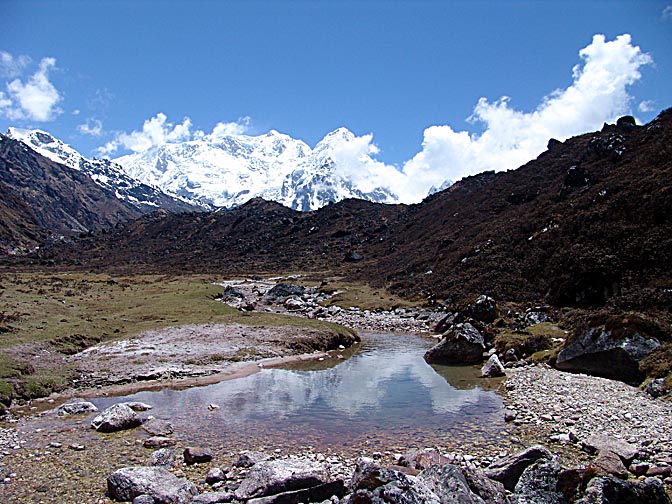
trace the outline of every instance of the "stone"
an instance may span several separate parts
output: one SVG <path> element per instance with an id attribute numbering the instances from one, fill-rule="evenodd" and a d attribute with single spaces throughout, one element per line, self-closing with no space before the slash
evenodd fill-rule
<path id="1" fill-rule="evenodd" d="M 329 482 L 329 475 L 325 465 L 305 459 L 286 459 L 284 460 L 270 460 L 258 462 L 251 467 L 235 493 L 236 499 L 243 500 L 313 487 L 324 484 Z"/>
<path id="2" fill-rule="evenodd" d="M 365 258 L 360 254 L 356 252 L 352 251 L 345 254 L 344 258 L 344 262 L 358 262 L 363 260 Z"/>
<path id="3" fill-rule="evenodd" d="M 145 439 L 143 443 L 144 447 L 149 449 L 164 448 L 176 445 L 176 440 L 167 437 L 161 436 L 152 436 L 152 437 Z"/>
<path id="4" fill-rule="evenodd" d="M 212 467 L 208 472 L 205 479 L 206 483 L 212 486 L 216 483 L 226 480 L 226 472 L 220 468 L 216 467 Z"/>
<path id="5" fill-rule="evenodd" d="M 510 504 L 504 486 L 498 481 L 492 480 L 486 476 L 482 470 L 471 467 L 463 467 L 462 472 L 471 490 L 488 504 Z"/>
<path id="6" fill-rule="evenodd" d="M 628 472 L 620 457 L 612 451 L 606 450 L 601 450 L 590 466 L 601 470 L 608 475 L 615 476 L 621 479 L 627 479 L 628 475 Z"/>
<path id="7" fill-rule="evenodd" d="M 234 500 L 234 494 L 229 492 L 205 492 L 198 495 L 192 500 L 192 504 L 210 504 L 229 503 Z"/>
<path id="8" fill-rule="evenodd" d="M 507 408 L 504 412 L 504 416 L 505 422 L 509 422 L 513 421 L 517 418 L 518 414 L 516 411 Z"/>
<path id="9" fill-rule="evenodd" d="M 525 315 L 524 320 L 525 326 L 530 326 L 551 321 L 552 320 L 551 316 L 547 313 L 548 307 L 535 307 L 527 309 Z"/>
<path id="10" fill-rule="evenodd" d="M 497 354 L 492 354 L 485 364 L 482 368 L 481 373 L 482 377 L 488 378 L 501 377 L 506 375 L 504 367 L 498 358 Z"/>
<path id="11" fill-rule="evenodd" d="M 268 460 L 272 458 L 272 456 L 268 454 L 262 452 L 256 451 L 245 451 L 240 453 L 238 459 L 234 464 L 236 467 L 247 468 L 251 467 L 259 462 Z"/>
<path id="12" fill-rule="evenodd" d="M 626 115 L 618 118 L 616 124 L 616 128 L 623 130 L 629 130 L 636 127 L 636 121 L 634 117 L 630 115 Z"/>
<path id="13" fill-rule="evenodd" d="M 152 409 L 152 406 L 138 401 L 133 401 L 131 402 L 126 402 L 125 404 L 129 406 L 131 409 L 137 412 L 142 412 L 147 411 Z"/>
<path id="14" fill-rule="evenodd" d="M 212 461 L 212 454 L 211 450 L 207 448 L 197 447 L 188 447 L 184 449 L 183 456 L 184 460 L 187 464 L 206 463 Z"/>
<path id="15" fill-rule="evenodd" d="M 75 401 L 77 402 L 72 402 L 61 405 L 57 410 L 57 414 L 60 416 L 74 414 L 80 414 L 94 412 L 98 411 L 98 408 L 92 403 L 88 401 Z"/>
<path id="16" fill-rule="evenodd" d="M 509 348 L 504 354 L 503 358 L 505 363 L 514 362 L 518 362 L 519 358 L 516 352 L 515 348 Z"/>
<path id="17" fill-rule="evenodd" d="M 661 397 L 667 392 L 665 386 L 665 378 L 658 378 L 654 379 L 646 385 L 645 391 L 650 395 L 655 398 Z"/>
<path id="18" fill-rule="evenodd" d="M 265 297 L 273 301 L 278 302 L 284 302 L 288 297 L 293 296 L 302 296 L 305 292 L 305 288 L 301 286 L 283 283 L 277 284 L 267 292 L 266 291 Z"/>
<path id="19" fill-rule="evenodd" d="M 142 426 L 143 430 L 144 430 L 152 436 L 167 436 L 173 434 L 174 429 L 171 423 L 165 420 L 153 418 L 145 422 Z"/>
<path id="20" fill-rule="evenodd" d="M 669 466 L 654 466 L 647 469 L 645 474 L 649 477 L 657 477 L 666 478 L 670 476 L 672 472 L 672 468 Z"/>
<path id="21" fill-rule="evenodd" d="M 248 500 L 246 504 L 295 504 L 307 502 L 321 502 L 325 501 L 331 503 L 334 498 L 336 503 L 345 495 L 345 487 L 342 480 L 338 480 L 331 482 L 304 489 L 296 490 Z"/>
<path id="22" fill-rule="evenodd" d="M 344 504 L 440 504 L 439 497 L 427 487 L 419 477 L 409 476 L 401 472 L 390 469 L 384 469 L 369 459 L 362 458 L 358 462 L 352 480 L 348 486 L 351 492 L 344 500 Z"/>
<path id="23" fill-rule="evenodd" d="M 624 463 L 624 464 L 629 465 L 638 453 L 638 448 L 622 440 L 610 437 L 603 434 L 593 434 L 582 441 L 582 448 L 586 451 L 590 453 L 611 451 L 620 457 Z"/>
<path id="24" fill-rule="evenodd" d="M 151 453 L 150 457 L 149 455 L 148 464 L 150 466 L 158 466 L 171 467 L 175 465 L 176 459 L 176 454 L 174 449 L 168 448 L 161 448 Z"/>
<path id="25" fill-rule="evenodd" d="M 144 494 L 136 497 L 132 500 L 132 504 L 155 504 L 155 499 L 150 495 Z"/>
<path id="26" fill-rule="evenodd" d="M 484 504 L 484 500 L 476 494 L 472 492 L 467 481 L 460 468 L 455 465 L 443 465 L 445 466 L 434 465 L 424 470 L 418 475 L 418 479 L 422 480 L 429 489 L 438 497 L 440 502 L 445 503 L 449 503 L 456 502 L 462 504 Z"/>
<path id="27" fill-rule="evenodd" d="M 590 327 L 584 330 L 578 338 L 559 352 L 555 367 L 560 370 L 584 373 L 622 381 L 627 383 L 639 385 L 645 376 L 639 369 L 639 363 L 660 346 L 660 342 L 654 338 L 648 338 L 628 326 L 624 321 L 621 327 L 606 324 L 598 327 Z"/>
<path id="28" fill-rule="evenodd" d="M 650 466 L 651 465 L 645 462 L 640 462 L 636 463 L 630 464 L 629 471 L 636 476 L 641 476 L 645 474 L 649 470 Z"/>
<path id="29" fill-rule="evenodd" d="M 469 306 L 466 311 L 466 314 L 473 319 L 485 323 L 492 323 L 497 318 L 498 314 L 497 305 L 493 298 L 485 295 L 481 295 L 476 299 L 474 303 Z"/>
<path id="30" fill-rule="evenodd" d="M 591 479 L 587 486 L 583 497 L 576 501 L 575 504 L 624 504 L 628 503 L 637 504 L 670 504 L 670 500 L 665 491 L 663 483 L 656 478 L 648 478 L 642 482 L 636 481 L 626 481 L 611 477 L 596 477 Z"/>
<path id="31" fill-rule="evenodd" d="M 447 458 L 434 448 L 425 448 L 427 449 L 416 450 L 412 450 L 403 455 L 399 460 L 399 465 L 419 470 L 423 470 L 433 465 L 446 465 L 452 463 L 452 459 Z"/>
<path id="32" fill-rule="evenodd" d="M 481 334 L 474 326 L 469 323 L 456 324 L 445 336 L 440 342 L 426 352 L 424 356 L 425 361 L 429 363 L 448 364 L 472 364 L 482 362 L 485 348 L 484 340 Z"/>
<path id="33" fill-rule="evenodd" d="M 486 476 L 491 479 L 501 482 L 507 490 L 513 491 L 521 475 L 528 466 L 540 459 L 552 460 L 552 455 L 550 451 L 541 445 L 536 445 L 517 453 L 497 460 L 490 465 L 485 471 Z"/>
<path id="34" fill-rule="evenodd" d="M 555 458 L 540 458 L 527 467 L 523 472 L 515 486 L 512 502 L 516 504 L 536 504 L 540 503 L 549 504 L 564 504 L 565 500 L 562 492 L 558 490 L 558 476 L 560 472 L 560 466 Z"/>
<path id="35" fill-rule="evenodd" d="M 108 494 L 113 499 L 119 501 L 131 501 L 138 496 L 146 494 L 151 496 L 157 504 L 188 504 L 198 492 L 195 486 L 186 479 L 178 478 L 164 468 L 138 466 L 140 467 L 127 467 L 119 469 L 107 477 Z"/>
<path id="36" fill-rule="evenodd" d="M 136 427 L 141 424 L 141 420 L 137 413 L 124 403 L 118 403 L 108 408 L 95 417 L 91 422 L 91 426 L 97 431 L 106 433 L 124 430 Z"/>

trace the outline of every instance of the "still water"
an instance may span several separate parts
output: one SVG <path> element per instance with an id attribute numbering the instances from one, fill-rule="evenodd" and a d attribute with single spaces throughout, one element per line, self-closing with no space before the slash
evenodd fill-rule
<path id="1" fill-rule="evenodd" d="M 496 436 L 503 426 L 502 401 L 495 391 L 485 389 L 496 387 L 498 383 L 478 378 L 478 369 L 427 365 L 422 356 L 432 342 L 418 336 L 366 333 L 357 351 L 345 361 L 333 358 L 292 369 L 264 369 L 252 375 L 211 385 L 187 389 L 140 392 L 129 396 L 98 398 L 92 401 L 101 409 L 121 401 L 141 401 L 152 405 L 151 414 L 159 418 L 169 419 L 185 439 L 207 441 L 219 436 L 267 440 L 267 445 L 281 439 L 284 444 L 298 442 L 321 445 L 355 443 L 362 439 L 386 437 L 402 443 L 410 439 L 426 443 L 440 436 L 463 439 L 471 435 Z M 218 409 L 208 409 L 210 404 L 218 405 Z"/>

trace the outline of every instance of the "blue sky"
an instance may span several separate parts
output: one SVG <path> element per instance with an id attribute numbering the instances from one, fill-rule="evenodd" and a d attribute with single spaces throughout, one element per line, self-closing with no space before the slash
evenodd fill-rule
<path id="1" fill-rule="evenodd" d="M 498 103 L 511 113 L 534 114 L 555 91 L 555 96 L 575 84 L 574 67 L 591 59 L 578 53 L 593 44 L 595 34 L 602 34 L 607 44 L 628 33 L 611 56 L 594 55 L 607 71 L 621 68 L 607 60 L 633 48 L 640 48 L 639 60 L 626 69 L 632 74 L 618 96 L 598 110 L 576 113 L 576 131 L 558 130 L 577 134 L 618 113 L 629 112 L 646 122 L 672 103 L 672 1 L 406 1 L 113 1 L 66 1 L 2 0 L 0 14 L 0 131 L 10 126 L 45 129 L 89 156 L 104 152 L 112 158 L 130 151 L 123 135 L 143 131 L 143 124 L 162 113 L 165 140 L 189 136 L 169 133 L 177 126 L 209 133 L 219 122 L 232 127 L 226 131 L 259 135 L 273 128 L 314 145 L 327 133 L 343 125 L 364 139 L 363 152 L 378 161 L 401 168 L 426 148 L 428 127 L 449 126 L 452 132 L 479 136 L 492 127 L 488 114 Z M 471 122 L 481 98 L 491 107 Z M 594 101 L 587 90 L 581 107 Z M 464 174 L 457 170 L 450 177 Z"/>

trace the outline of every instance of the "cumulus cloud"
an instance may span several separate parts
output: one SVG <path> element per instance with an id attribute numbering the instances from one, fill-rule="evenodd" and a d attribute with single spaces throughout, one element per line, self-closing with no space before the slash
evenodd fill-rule
<path id="1" fill-rule="evenodd" d="M 672 5 L 667 5 L 662 12 L 662 18 L 668 20 L 672 19 Z"/>
<path id="2" fill-rule="evenodd" d="M 211 133 L 207 134 L 200 130 L 194 132 L 190 131 L 193 125 L 190 117 L 185 117 L 181 123 L 174 124 L 168 121 L 166 115 L 160 112 L 154 117 L 144 121 L 142 130 L 135 130 L 130 133 L 124 132 L 117 132 L 113 139 L 97 150 L 100 155 L 110 155 L 120 150 L 129 150 L 133 152 L 142 152 L 161 145 L 204 138 L 208 140 L 215 140 L 223 136 L 243 134 L 249 129 L 250 117 L 241 118 L 238 122 L 226 123 L 219 122 L 213 129 Z"/>
<path id="3" fill-rule="evenodd" d="M 86 122 L 77 126 L 77 130 L 82 134 L 97 137 L 101 136 L 103 133 L 102 121 L 97 119 L 89 118 Z"/>
<path id="4" fill-rule="evenodd" d="M 606 41 L 604 36 L 597 34 L 589 45 L 579 51 L 582 63 L 572 68 L 573 82 L 569 87 L 552 91 L 531 113 L 512 108 L 510 98 L 505 96 L 493 102 L 481 97 L 475 107 L 469 122 L 485 125 L 481 134 L 453 130 L 449 125 L 431 126 L 425 130 L 421 151 L 403 165 L 402 169 L 394 172 L 385 167 L 387 186 L 400 196 L 401 202 L 419 202 L 432 186 L 439 187 L 447 180 L 456 181 L 465 176 L 488 170 L 504 170 L 516 168 L 545 151 L 549 138 L 564 140 L 572 136 L 600 128 L 605 121 L 612 122 L 619 116 L 629 113 L 632 99 L 627 88 L 641 78 L 640 67 L 652 63 L 652 58 L 633 45 L 629 34 L 624 34 L 611 41 Z M 371 142 L 371 136 L 360 138 L 363 143 Z M 359 145 L 359 152 L 366 152 L 366 146 Z"/>
<path id="5" fill-rule="evenodd" d="M 6 83 L 6 92 L 0 91 L 0 113 L 12 120 L 20 120 L 24 119 L 41 122 L 51 121 L 63 112 L 57 105 L 62 101 L 62 96 L 50 81 L 49 74 L 56 66 L 56 60 L 52 58 L 44 58 L 40 61 L 37 71 L 25 81 L 18 77 Z M 26 56 L 15 57 L 3 51 L 0 55 L 0 66 L 4 75 L 11 78 L 23 73 L 30 61 Z"/>
<path id="6" fill-rule="evenodd" d="M 655 110 L 655 104 L 653 101 L 649 100 L 645 100 L 640 102 L 638 106 L 638 110 L 643 113 L 646 113 L 651 112 Z"/>

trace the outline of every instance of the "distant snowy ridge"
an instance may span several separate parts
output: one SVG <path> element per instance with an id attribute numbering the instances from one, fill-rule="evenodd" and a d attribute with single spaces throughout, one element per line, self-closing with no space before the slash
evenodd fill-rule
<path id="1" fill-rule="evenodd" d="M 166 194 L 160 189 L 129 176 L 120 165 L 109 160 L 87 159 L 69 145 L 41 130 L 28 130 L 10 127 L 7 132 L 7 136 L 22 143 L 37 153 L 54 161 L 84 173 L 100 186 L 113 194 L 119 199 L 127 202 L 143 211 L 150 211 L 161 208 L 173 211 L 203 210 L 208 208 L 207 205 L 175 198 Z"/>
<path id="2" fill-rule="evenodd" d="M 399 198 L 388 189 L 381 187 L 364 190 L 350 177 L 343 175 L 334 161 L 332 154 L 336 147 L 355 138 L 354 134 L 344 127 L 330 133 L 312 149 L 304 142 L 273 130 L 260 136 L 236 135 L 212 136 L 180 143 L 170 143 L 115 159 L 131 177 L 160 188 L 165 192 L 190 200 L 205 202 L 215 207 L 234 207 L 256 197 L 278 202 L 288 207 L 303 211 L 315 210 L 328 204 L 350 198 L 355 198 L 384 203 L 396 203 Z"/>

